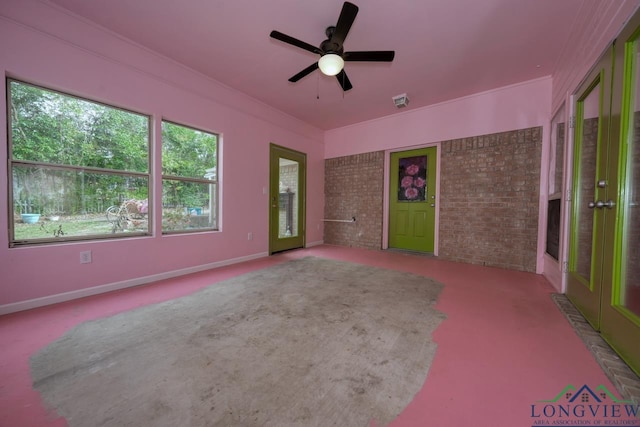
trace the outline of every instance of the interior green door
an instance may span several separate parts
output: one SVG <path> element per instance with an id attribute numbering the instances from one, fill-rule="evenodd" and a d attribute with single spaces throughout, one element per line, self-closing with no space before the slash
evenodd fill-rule
<path id="1" fill-rule="evenodd" d="M 605 209 L 597 203 L 606 199 L 608 175 L 607 158 L 610 145 L 609 128 L 611 89 L 611 77 L 613 48 L 611 48 L 595 67 L 579 90 L 576 105 L 576 122 L 574 136 L 574 161 L 572 197 L 572 213 L 567 295 L 597 331 L 600 326 L 602 288 L 604 258 L 608 257 L 610 263 L 611 255 L 604 252 L 605 235 L 604 230 L 605 216 L 611 216 L 609 209 Z"/>
<path id="2" fill-rule="evenodd" d="M 640 53 L 640 14 L 636 14 L 617 39 L 613 81 L 611 141 L 617 143 L 612 145 L 609 155 L 610 168 L 612 172 L 607 186 L 611 189 L 604 200 L 607 205 L 603 209 L 611 215 L 611 221 L 606 224 L 605 232 L 612 235 L 605 246 L 605 251 L 613 254 L 613 265 L 604 267 L 603 296 L 601 322 L 601 334 L 629 365 L 640 375 L 640 94 L 638 57 Z"/>
<path id="3" fill-rule="evenodd" d="M 277 252 L 304 247 L 305 241 L 305 204 L 306 174 L 306 155 L 302 153 L 272 144 L 270 144 L 270 166 L 269 219 L 270 227 L 269 250 L 270 254 Z"/>
<path id="4" fill-rule="evenodd" d="M 390 180 L 389 238 L 388 247 L 430 253 L 434 252 L 436 200 L 436 183 L 437 147 L 430 147 L 421 149 L 391 153 L 390 164 Z"/>

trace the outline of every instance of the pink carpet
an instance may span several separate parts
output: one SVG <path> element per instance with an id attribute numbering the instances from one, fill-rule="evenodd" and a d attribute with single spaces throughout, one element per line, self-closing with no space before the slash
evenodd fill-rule
<path id="1" fill-rule="evenodd" d="M 532 405 L 541 400 L 551 399 L 569 384 L 579 387 L 586 384 L 594 388 L 602 384 L 620 397 L 592 356 L 549 297 L 554 290 L 542 276 L 526 273 L 440 261 L 426 257 L 330 246 L 319 246 L 129 289 L 0 317 L 0 338 L 2 345 L 0 360 L 0 426 L 23 427 L 66 426 L 65 420 L 44 408 L 39 396 L 32 388 L 29 370 L 29 356 L 83 321 L 108 316 L 137 307 L 183 296 L 221 280 L 295 258 L 311 255 L 354 262 L 415 273 L 431 277 L 444 284 L 437 308 L 448 315 L 433 335 L 438 348 L 426 381 L 421 390 L 391 426 L 396 427 L 431 426 L 533 426 Z"/>

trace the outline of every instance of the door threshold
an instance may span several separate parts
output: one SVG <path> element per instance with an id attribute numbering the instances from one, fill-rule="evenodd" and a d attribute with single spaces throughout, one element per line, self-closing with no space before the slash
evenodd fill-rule
<path id="1" fill-rule="evenodd" d="M 280 254 L 285 252 L 298 250 L 300 249 L 304 249 L 304 247 L 302 246 L 300 247 L 290 248 L 274 251 L 269 253 L 269 255 L 273 255 Z"/>
<path id="2" fill-rule="evenodd" d="M 551 294 L 552 299 L 567 319 L 576 333 L 582 340 L 590 351 L 609 379 L 616 387 L 624 399 L 631 400 L 635 402 L 640 402 L 640 377 L 623 361 L 598 332 L 594 330 L 584 317 L 571 301 L 563 294 Z"/>
<path id="3" fill-rule="evenodd" d="M 389 248 L 385 250 L 387 251 L 406 254 L 430 257 L 436 257 L 433 253 L 429 252 L 424 252 L 413 250 L 398 248 Z"/>

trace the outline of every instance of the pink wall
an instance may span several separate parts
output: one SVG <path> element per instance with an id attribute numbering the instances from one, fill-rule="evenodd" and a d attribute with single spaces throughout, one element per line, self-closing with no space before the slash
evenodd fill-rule
<path id="1" fill-rule="evenodd" d="M 0 313 L 52 301 L 50 296 L 67 293 L 70 297 L 83 295 L 98 286 L 123 286 L 140 283 L 140 278 L 156 278 L 168 273 L 266 255 L 268 248 L 268 196 L 262 192 L 268 185 L 269 142 L 273 142 L 308 154 L 307 244 L 322 241 L 324 149 L 322 132 L 170 61 L 74 18 L 41 1 L 5 1 L 0 8 L 0 65 L 3 74 L 152 115 L 156 122 L 163 118 L 219 133 L 222 137 L 221 160 L 222 201 L 221 232 L 161 237 L 157 228 L 153 237 L 88 243 L 77 243 L 8 249 L 7 232 L 0 233 Z M 7 230 L 7 151 L 0 149 L 0 230 Z M 6 141 L 6 104 L 0 101 L 0 140 Z M 79 265 L 79 251 L 92 250 L 92 264 Z M 247 232 L 253 232 L 253 240 L 247 241 Z M 5 100 L 5 88 L 3 83 L 1 95 Z M 160 194 L 155 194 L 155 200 L 160 202 Z"/>
<path id="2" fill-rule="evenodd" d="M 418 109 L 410 110 L 390 116 L 350 126 L 327 131 L 325 135 L 325 157 L 330 158 L 366 152 L 414 146 L 451 139 L 468 137 L 544 125 L 549 122 L 550 110 L 551 78 L 542 78 Z"/>

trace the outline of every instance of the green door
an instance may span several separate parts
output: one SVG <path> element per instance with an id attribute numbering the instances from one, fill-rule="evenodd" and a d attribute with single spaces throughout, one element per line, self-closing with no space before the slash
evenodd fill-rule
<path id="1" fill-rule="evenodd" d="M 608 189 L 606 185 L 609 175 L 607 160 L 610 147 L 609 130 L 613 47 L 600 61 L 579 89 L 575 110 L 576 116 L 574 139 L 574 159 L 572 193 L 572 214 L 570 242 L 567 295 L 596 330 L 600 327 L 601 304 L 604 258 L 611 255 L 604 252 L 605 235 L 604 231 L 605 219 L 611 216 L 611 211 L 595 206 L 598 201 L 606 199 Z"/>
<path id="2" fill-rule="evenodd" d="M 638 57 L 640 53 L 640 14 L 636 14 L 619 36 L 615 48 L 615 63 L 613 76 L 611 141 L 612 145 L 609 154 L 610 179 L 607 183 L 608 192 L 602 200 L 606 205 L 602 208 L 612 220 L 606 224 L 605 232 L 612 237 L 605 242 L 605 251 L 614 255 L 605 257 L 605 262 L 612 261 L 612 266 L 607 264 L 604 270 L 601 323 L 601 334 L 629 365 L 640 375 L 640 94 Z"/>
<path id="3" fill-rule="evenodd" d="M 436 200 L 436 183 L 437 147 L 430 147 L 421 149 L 392 153 L 390 158 L 389 221 L 389 247 L 429 253 L 434 253 Z"/>
<path id="4" fill-rule="evenodd" d="M 270 228 L 269 249 L 270 254 L 287 250 L 304 247 L 305 241 L 305 205 L 306 175 L 306 155 L 302 153 L 272 144 L 270 144 L 270 166 L 269 217 Z"/>
<path id="5" fill-rule="evenodd" d="M 627 25 L 581 89 L 576 105 L 576 117 L 571 238 L 567 295 L 594 327 L 636 373 L 640 374 L 640 94 L 638 57 L 640 53 L 640 12 Z"/>

